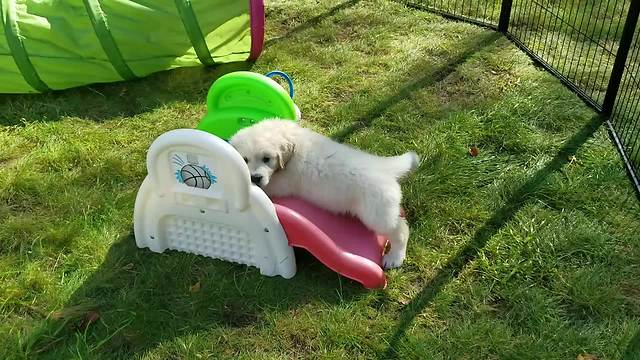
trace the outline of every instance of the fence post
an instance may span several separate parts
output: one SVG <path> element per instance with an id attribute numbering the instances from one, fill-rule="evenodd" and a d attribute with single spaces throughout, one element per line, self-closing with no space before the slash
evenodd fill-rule
<path id="1" fill-rule="evenodd" d="M 619 43 L 619 45 L 615 60 L 610 77 L 602 107 L 602 112 L 606 115 L 610 115 L 613 110 L 620 85 L 625 70 L 625 66 L 628 55 L 633 39 L 636 26 L 638 22 L 638 18 L 640 14 L 640 0 L 631 0 L 625 24 Z"/>
<path id="2" fill-rule="evenodd" d="M 510 17 L 512 6 L 512 1 L 514 0 L 503 0 L 501 5 L 500 20 L 499 18 L 498 30 L 501 32 L 506 33 L 508 29 L 509 25 Z"/>

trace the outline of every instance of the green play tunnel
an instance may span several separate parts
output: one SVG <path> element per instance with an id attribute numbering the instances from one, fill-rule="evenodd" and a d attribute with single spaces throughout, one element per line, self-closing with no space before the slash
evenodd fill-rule
<path id="1" fill-rule="evenodd" d="M 261 53 L 264 35 L 264 9 L 262 0 L 8 0 L 0 0 L 1 22 L 3 33 L 0 37 L 0 93 L 28 93 L 64 89 L 94 83 L 101 83 L 132 79 L 160 71 L 184 66 L 209 65 L 254 59 Z"/>

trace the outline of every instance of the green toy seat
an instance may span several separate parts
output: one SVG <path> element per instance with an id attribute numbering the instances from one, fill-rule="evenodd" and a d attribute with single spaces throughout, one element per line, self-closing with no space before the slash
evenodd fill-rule
<path id="1" fill-rule="evenodd" d="M 198 125 L 197 129 L 211 133 L 227 141 L 238 131 L 265 119 L 274 118 L 297 120 L 297 108 L 290 96 L 279 84 L 267 76 L 247 71 L 239 71 L 222 76 L 212 84 L 207 97 L 207 114 Z"/>

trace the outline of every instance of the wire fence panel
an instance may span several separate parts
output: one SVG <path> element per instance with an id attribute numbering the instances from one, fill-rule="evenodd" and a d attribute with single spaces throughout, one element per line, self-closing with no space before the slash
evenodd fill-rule
<path id="1" fill-rule="evenodd" d="M 614 138 L 628 167 L 635 186 L 640 190 L 640 23 L 636 25 L 634 38 L 626 62 L 621 84 L 616 99 L 615 105 L 610 119 L 611 127 L 613 128 Z"/>
<path id="2" fill-rule="evenodd" d="M 508 31 L 512 38 L 546 65 L 559 77 L 599 110 L 602 110 L 603 103 L 629 5 L 627 0 L 514 0 Z"/>
<path id="3" fill-rule="evenodd" d="M 416 0 L 410 2 L 409 6 L 417 7 L 447 16 L 469 21 L 494 28 L 496 28 L 499 20 L 502 0 Z"/>

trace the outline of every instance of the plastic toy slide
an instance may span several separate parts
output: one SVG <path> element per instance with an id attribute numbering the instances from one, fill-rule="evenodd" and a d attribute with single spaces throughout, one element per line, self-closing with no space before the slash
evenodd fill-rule
<path id="1" fill-rule="evenodd" d="M 288 238 L 289 245 L 306 249 L 328 267 L 334 271 L 346 277 L 360 282 L 367 288 L 380 288 L 386 286 L 386 278 L 381 266 L 383 253 L 387 239 L 366 228 L 360 221 L 353 217 L 336 215 L 314 206 L 298 198 L 277 198 L 273 200 L 276 207 L 276 212 Z"/>
<path id="2" fill-rule="evenodd" d="M 373 233 L 356 218 L 332 214 L 298 198 L 283 198 L 271 199 L 258 187 L 251 184 L 249 172 L 242 158 L 226 140 L 239 129 L 266 118 L 275 116 L 295 120 L 299 115 L 289 95 L 274 81 L 265 76 L 240 72 L 226 75 L 214 83 L 208 97 L 208 114 L 197 129 L 181 129 L 169 131 L 159 137 L 151 144 L 147 157 L 147 175 L 137 195 L 134 213 L 134 230 L 138 247 L 147 247 L 156 252 L 172 249 L 258 267 L 262 275 L 292 278 L 296 271 L 295 256 L 292 247 L 304 248 L 335 272 L 361 283 L 367 288 L 379 288 L 387 285 L 382 266 L 382 258 L 387 239 Z"/>

